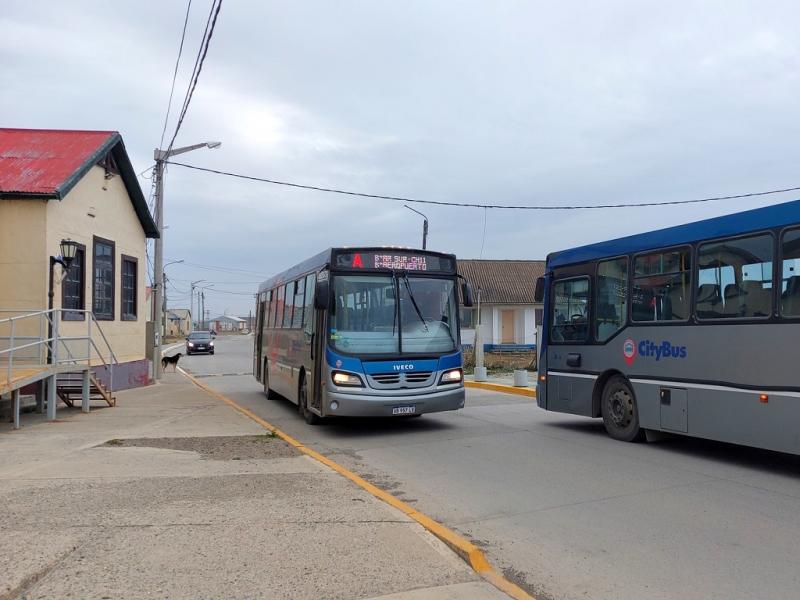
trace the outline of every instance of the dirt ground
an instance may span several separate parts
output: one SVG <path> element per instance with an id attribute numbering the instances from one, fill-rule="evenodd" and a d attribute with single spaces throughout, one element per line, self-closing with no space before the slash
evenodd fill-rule
<path id="1" fill-rule="evenodd" d="M 109 440 L 100 446 L 107 447 L 147 447 L 196 452 L 206 459 L 221 460 L 268 459 L 297 456 L 299 452 L 278 438 L 270 434 L 263 435 L 237 436 L 151 438 L 116 439 Z"/>

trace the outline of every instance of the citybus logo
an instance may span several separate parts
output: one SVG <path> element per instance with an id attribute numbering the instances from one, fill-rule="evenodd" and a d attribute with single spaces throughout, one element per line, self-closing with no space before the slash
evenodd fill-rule
<path id="1" fill-rule="evenodd" d="M 632 338 L 629 338 L 624 341 L 623 348 L 623 354 L 626 364 L 631 365 L 633 364 L 636 354 L 636 344 Z"/>
<path id="2" fill-rule="evenodd" d="M 663 341 L 656 343 L 650 340 L 642 340 L 638 344 L 631 338 L 624 340 L 623 349 L 623 356 L 626 364 L 631 365 L 638 354 L 643 357 L 653 358 L 657 361 L 663 359 L 672 358 L 681 359 L 686 358 L 688 354 L 687 347 L 675 345 L 668 341 Z"/>

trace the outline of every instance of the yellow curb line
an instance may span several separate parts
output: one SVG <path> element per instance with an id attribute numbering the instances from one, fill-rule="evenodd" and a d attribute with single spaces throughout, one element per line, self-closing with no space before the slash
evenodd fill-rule
<path id="1" fill-rule="evenodd" d="M 227 404 L 235 410 L 248 417 L 298 450 L 337 472 L 377 498 L 396 508 L 421 525 L 432 534 L 445 543 L 467 562 L 482 578 L 515 600 L 537 600 L 521 588 L 505 578 L 490 564 L 482 550 L 457 533 L 427 516 L 401 500 L 372 484 L 336 462 L 308 447 L 233 400 L 206 385 L 178 366 L 179 371 L 200 389 Z"/>
<path id="2" fill-rule="evenodd" d="M 536 398 L 536 388 L 531 388 L 515 387 L 509 385 L 485 382 L 465 381 L 464 383 L 466 387 L 484 389 L 506 393 Z"/>

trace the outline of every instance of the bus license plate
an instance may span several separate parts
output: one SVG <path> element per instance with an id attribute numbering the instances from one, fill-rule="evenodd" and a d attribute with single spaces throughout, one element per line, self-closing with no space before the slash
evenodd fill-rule
<path id="1" fill-rule="evenodd" d="M 411 405 L 409 406 L 398 406 L 392 408 L 392 414 L 394 415 L 415 414 L 415 405 Z"/>

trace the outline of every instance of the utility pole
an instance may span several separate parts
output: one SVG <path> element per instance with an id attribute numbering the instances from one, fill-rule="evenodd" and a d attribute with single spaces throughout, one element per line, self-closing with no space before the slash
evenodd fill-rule
<path id="1" fill-rule="evenodd" d="M 404 207 L 420 215 L 424 218 L 423 226 L 422 249 L 426 249 L 427 244 L 428 228 L 428 219 L 426 215 L 415 209 L 409 206 L 404 204 Z"/>
<path id="2" fill-rule="evenodd" d="M 205 300 L 204 291 L 202 291 L 201 294 L 201 309 L 200 313 L 202 321 L 202 324 L 201 329 L 205 329 Z"/>
<path id="3" fill-rule="evenodd" d="M 163 222 L 163 195 L 164 159 L 160 157 L 160 151 L 156 149 L 155 154 L 156 165 L 154 172 L 155 180 L 155 203 L 154 208 L 156 225 L 159 235 L 154 242 L 154 263 L 153 294 L 155 341 L 152 360 L 154 381 L 161 378 L 161 331 L 163 315 L 163 307 L 162 303 L 164 278 L 163 273 L 163 237 L 164 233 Z"/>
<path id="4" fill-rule="evenodd" d="M 217 148 L 221 146 L 221 142 L 208 142 L 179 148 L 163 150 L 156 148 L 153 153 L 155 162 L 154 175 L 156 179 L 154 215 L 159 235 L 154 241 L 154 259 L 153 296 L 155 336 L 155 342 L 152 357 L 154 379 L 159 380 L 161 376 L 161 354 L 162 330 L 164 319 L 164 311 L 163 300 L 164 296 L 163 255 L 164 230 L 163 219 L 164 185 L 163 181 L 166 161 L 171 157 L 201 148 Z"/>

